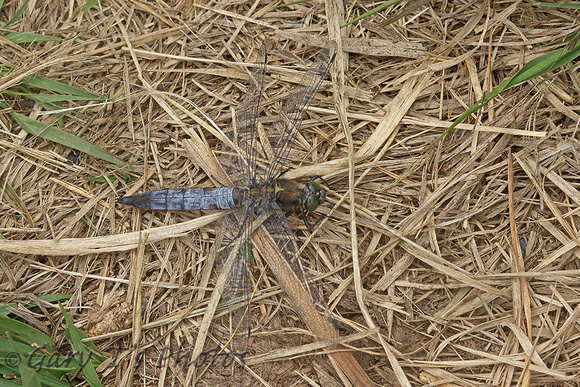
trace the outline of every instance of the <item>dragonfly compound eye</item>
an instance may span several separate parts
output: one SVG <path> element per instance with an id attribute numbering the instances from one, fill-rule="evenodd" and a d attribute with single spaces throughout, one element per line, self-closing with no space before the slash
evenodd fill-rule
<path id="1" fill-rule="evenodd" d="M 315 194 L 319 192 L 321 189 L 319 184 L 315 181 L 309 181 L 307 184 L 308 188 L 311 192 Z"/>
<path id="2" fill-rule="evenodd" d="M 313 193 L 309 195 L 306 202 L 306 210 L 310 212 L 315 210 L 319 205 L 320 204 L 318 196 L 316 193 Z"/>

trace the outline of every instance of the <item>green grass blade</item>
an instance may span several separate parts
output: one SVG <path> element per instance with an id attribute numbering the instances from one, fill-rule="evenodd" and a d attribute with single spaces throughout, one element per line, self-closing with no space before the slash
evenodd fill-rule
<path id="1" fill-rule="evenodd" d="M 82 217 L 81 220 L 84 223 L 99 236 L 103 236 L 105 235 L 101 232 L 99 230 L 95 225 L 84 217 Z"/>
<path id="2" fill-rule="evenodd" d="M 82 96 L 77 95 L 47 94 L 26 93 L 9 90 L 5 90 L 2 94 L 9 96 L 17 95 L 42 103 L 55 103 L 65 101 L 93 101 L 96 99 L 94 97 Z"/>
<path id="3" fill-rule="evenodd" d="M 311 1 L 309 0 L 298 0 L 287 3 L 284 3 L 277 6 L 275 7 L 277 8 L 281 8 L 286 7 L 292 5 L 299 4 Z"/>
<path id="4" fill-rule="evenodd" d="M 580 56 L 580 42 L 575 42 L 575 46 L 571 49 L 566 48 L 548 53 L 532 60 L 522 67 L 518 72 L 498 86 L 490 93 L 474 104 L 458 117 L 449 128 L 430 145 L 429 148 L 441 139 L 473 113 L 484 106 L 501 92 L 507 89 L 543 75 L 568 63 Z"/>
<path id="5" fill-rule="evenodd" d="M 18 95 L 23 96 L 30 99 L 29 95 L 40 103 L 45 110 L 58 112 L 54 114 L 59 118 L 59 125 L 60 127 L 64 126 L 63 115 L 62 113 L 58 113 L 62 108 L 58 101 L 56 102 L 47 102 L 43 97 L 37 98 L 38 95 L 44 96 L 49 94 L 43 94 L 33 93 L 31 89 L 25 84 L 20 84 L 18 87 L 23 91 L 18 92 L 11 90 L 5 90 L 2 94 L 5 96 Z"/>
<path id="6" fill-rule="evenodd" d="M 76 360 L 73 358 L 61 355 L 57 352 L 43 349 L 35 345 L 21 343 L 13 339 L 12 334 L 8 332 L 5 339 L 0 339 L 0 372 L 3 374 L 19 374 L 22 381 L 21 385 L 30 385 L 29 377 L 35 373 L 38 378 L 42 386 L 66 387 L 72 387 L 74 384 L 59 380 L 67 373 L 77 372 L 80 368 Z M 0 379 L 0 386 L 3 386 L 4 380 Z"/>
<path id="7" fill-rule="evenodd" d="M 27 361 L 24 360 L 27 359 L 27 356 L 21 359 L 24 361 L 20 361 L 18 365 L 18 369 L 21 376 L 22 381 L 22 385 L 26 387 L 40 387 L 42 386 L 37 374 L 36 370 L 29 366 Z M 18 349 L 10 333 L 7 331 L 6 335 L 11 348 L 13 351 L 13 353 L 17 353 Z"/>
<path id="8" fill-rule="evenodd" d="M 580 4 L 579 2 L 571 3 L 564 3 L 560 4 L 556 3 L 548 3 L 542 2 L 536 5 L 544 7 L 550 7 L 568 9 L 580 9 Z"/>
<path id="9" fill-rule="evenodd" d="M 7 181 L 5 181 L 0 177 L 0 191 L 7 202 L 14 209 L 23 213 L 28 222 L 31 227 L 35 227 L 34 222 L 27 208 L 18 195 Z"/>
<path id="10" fill-rule="evenodd" d="M 14 69 L 11 66 L 1 65 L 0 66 L 0 76 L 4 76 L 6 75 Z"/>
<path id="11" fill-rule="evenodd" d="M 0 304 L 0 315 L 5 317 L 12 312 L 10 312 L 10 308 L 16 308 L 20 305 L 30 310 L 34 313 L 40 312 L 40 308 L 38 307 L 36 303 L 30 302 L 18 302 L 12 302 Z M 63 302 L 68 300 L 73 296 L 70 294 L 51 294 L 47 295 L 38 297 L 39 300 L 50 303 L 55 304 L 58 302 Z"/>
<path id="12" fill-rule="evenodd" d="M 75 87 L 40 76 L 32 76 L 25 79 L 20 82 L 20 86 L 25 91 L 24 93 L 11 90 L 4 91 L 2 95 L 20 95 L 40 103 L 48 109 L 57 110 L 61 109 L 57 102 L 68 101 L 106 101 L 107 99 L 100 96 Z M 128 167 L 131 171 L 132 169 L 128 164 L 89 142 L 77 136 L 72 135 L 58 128 L 52 126 L 48 126 L 40 122 L 15 112 L 8 112 L 12 117 L 23 129 L 29 133 L 61 144 L 122 167 Z M 58 94 L 37 94 L 29 92 L 30 88 L 37 88 L 49 91 Z M 12 69 L 4 65 L 0 70 L 1 74 L 8 74 Z M 7 104 L 1 104 L 1 107 L 8 109 Z"/>
<path id="13" fill-rule="evenodd" d="M 106 175 L 108 176 L 100 175 L 102 176 L 88 177 L 84 178 L 80 178 L 80 180 L 87 181 L 89 181 L 101 183 L 111 183 L 117 181 L 118 178 L 112 175 Z M 125 183 L 129 183 L 131 179 L 130 175 L 122 170 L 122 174 L 121 178 Z"/>
<path id="14" fill-rule="evenodd" d="M 65 333 L 68 339 L 69 339 L 74 351 L 74 355 L 78 362 L 82 367 L 87 383 L 91 386 L 102 386 L 95 369 L 94 364 L 90 361 L 92 358 L 92 354 L 82 342 L 82 339 L 87 338 L 82 331 L 75 327 L 72 321 L 61 304 L 59 304 L 62 313 L 65 319 L 67 326 Z"/>
<path id="15" fill-rule="evenodd" d="M 15 14 L 12 19 L 11 19 L 5 24 L 1 26 L 0 27 L 0 28 L 4 28 L 18 20 L 26 8 L 29 1 L 30 0 L 25 0 L 22 5 Z"/>
<path id="16" fill-rule="evenodd" d="M 52 351 L 56 346 L 52 339 L 40 331 L 28 325 L 4 316 L 0 316 L 0 332 L 9 332 L 16 341 L 29 345 L 29 343 L 36 343 L 40 346 Z"/>
<path id="17" fill-rule="evenodd" d="M 341 26 L 341 28 L 343 28 L 360 20 L 364 18 L 372 15 L 379 12 L 388 7 L 396 4 L 401 2 L 403 0 L 390 0 L 383 3 L 369 11 L 358 17 Z"/>
<path id="18" fill-rule="evenodd" d="M 23 32 L 11 32 L 2 36 L 12 42 L 17 44 L 26 43 L 38 42 L 43 41 L 62 41 L 62 38 L 55 37 L 47 35 Z"/>
<path id="19" fill-rule="evenodd" d="M 89 0 L 82 6 L 81 10 L 83 13 L 88 12 L 88 11 L 99 3 L 99 0 Z"/>
<path id="20" fill-rule="evenodd" d="M 0 386 L 3 387 L 21 387 L 22 385 L 22 383 L 16 382 L 9 380 L 1 379 L 0 382 Z M 2 373 L 6 373 L 8 372 L 4 372 Z"/>
<path id="21" fill-rule="evenodd" d="M 35 377 L 39 379 L 41 386 L 70 387 L 74 385 L 64 378 L 65 374 L 79 373 L 85 364 L 80 364 L 76 357 L 61 354 L 56 351 L 54 342 L 47 336 L 28 325 L 1 315 L 0 322 L 0 374 L 20 374 L 21 385 L 36 385 Z M 92 342 L 84 345 L 86 351 L 95 351 L 95 356 L 86 358 L 94 368 L 104 361 L 104 357 Z M 13 302 L 6 304 L 0 305 L 1 309 L 7 313 L 10 307 L 24 306 L 33 312 L 38 308 L 36 303 Z M 70 299 L 70 295 L 55 294 L 39 297 L 44 301 L 53 303 L 60 300 Z M 6 385 L 4 380 L 0 377 L 0 387 Z"/>
<path id="22" fill-rule="evenodd" d="M 546 73 L 562 66 L 577 58 L 580 54 L 580 42 L 572 50 L 566 49 L 556 51 L 548 53 L 532 60 L 522 67 L 509 81 L 504 88 L 508 88 L 537 77 L 546 74 Z"/>
<path id="23" fill-rule="evenodd" d="M 97 101 L 106 101 L 106 98 L 102 97 L 98 95 L 73 86 L 68 85 L 64 83 L 52 80 L 48 78 L 40 76 L 30 76 L 21 82 L 31 87 L 34 87 L 54 92 L 54 93 L 65 94 L 78 97 L 83 97 Z"/>
<path id="24" fill-rule="evenodd" d="M 122 167 L 130 167 L 127 163 L 122 160 L 117 158 L 99 147 L 83 139 L 58 128 L 44 124 L 21 114 L 14 112 L 9 112 L 13 119 L 28 133 L 39 136 L 43 138 L 66 146 Z"/>
<path id="25" fill-rule="evenodd" d="M 407 5 L 404 9 L 394 16 L 386 20 L 381 24 L 386 25 L 387 25 L 391 24 L 400 19 L 410 14 L 416 10 L 430 1 L 431 0 L 416 0 L 416 1 Z"/>

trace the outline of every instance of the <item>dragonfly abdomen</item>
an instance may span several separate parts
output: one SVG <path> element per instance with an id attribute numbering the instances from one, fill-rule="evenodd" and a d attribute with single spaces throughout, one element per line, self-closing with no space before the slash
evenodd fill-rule
<path id="1" fill-rule="evenodd" d="M 183 211 L 198 210 L 202 210 L 231 209 L 241 207 L 248 198 L 248 190 L 240 187 L 220 187 L 216 188 L 195 188 L 173 189 L 157 190 L 120 198 L 116 201 L 120 203 L 143 209 L 162 210 L 179 210 Z"/>

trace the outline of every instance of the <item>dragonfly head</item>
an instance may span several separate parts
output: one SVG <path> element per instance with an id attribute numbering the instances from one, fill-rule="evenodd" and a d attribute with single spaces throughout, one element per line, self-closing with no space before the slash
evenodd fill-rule
<path id="1" fill-rule="evenodd" d="M 307 187 L 309 191 L 308 196 L 305 202 L 306 211 L 310 212 L 316 210 L 317 207 L 324 202 L 326 198 L 326 194 L 325 190 L 321 188 L 319 183 L 311 180 L 307 183 Z"/>

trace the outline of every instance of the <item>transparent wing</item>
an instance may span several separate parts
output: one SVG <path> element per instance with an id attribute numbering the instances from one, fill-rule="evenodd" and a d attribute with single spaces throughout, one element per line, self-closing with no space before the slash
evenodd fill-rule
<path id="1" fill-rule="evenodd" d="M 336 328 L 336 322 L 332 317 L 327 305 L 322 298 L 316 286 L 304 269 L 301 262 L 296 243 L 296 238 L 290 227 L 284 214 L 276 202 L 268 201 L 261 206 L 258 210 L 258 217 L 274 241 L 286 261 L 292 269 L 304 288 L 318 312 L 325 316 L 332 326 Z M 292 297 L 291 293 L 286 295 Z M 284 289 L 287 294 L 288 289 Z"/>
<path id="2" fill-rule="evenodd" d="M 235 115 L 235 119 L 232 125 L 225 133 L 230 142 L 224 142 L 223 147 L 223 153 L 220 157 L 220 161 L 233 183 L 239 186 L 247 186 L 249 182 L 254 180 L 255 171 L 256 149 L 256 131 L 259 106 L 262 93 L 267 56 L 263 45 L 259 52 L 259 59 L 250 72 L 250 84 L 243 100 Z"/>
<path id="3" fill-rule="evenodd" d="M 252 221 L 254 216 L 254 207 L 252 202 L 248 201 L 243 207 L 224 216 L 216 222 L 216 261 L 219 272 L 223 270 L 229 270 L 228 283 L 222 295 L 222 301 L 225 305 L 235 302 L 239 307 L 231 313 L 230 325 L 232 341 L 230 345 L 231 350 L 239 354 L 244 353 L 247 348 L 250 330 L 250 307 L 251 283 L 247 265 L 251 255 L 251 245 L 249 241 Z M 223 145 L 223 152 L 219 159 L 226 172 L 235 186 L 246 186 L 254 180 L 256 152 L 256 129 L 260 100 L 262 93 L 267 57 L 265 49 L 263 45 L 259 52 L 259 59 L 250 72 L 250 83 L 245 96 L 236 112 L 233 123 L 225 133 L 229 141 L 225 141 Z M 229 258 L 234 259 L 228 263 Z"/>
<path id="4" fill-rule="evenodd" d="M 302 78 L 297 88 L 291 92 L 283 107 L 282 111 L 273 124 L 268 134 L 269 146 L 271 150 L 271 156 L 265 172 L 262 177 L 267 181 L 273 178 L 277 177 L 287 158 L 291 147 L 293 145 L 296 133 L 296 129 L 302 121 L 305 111 L 319 87 L 334 59 L 336 55 L 336 42 L 330 41 L 328 47 L 320 51 L 316 63 L 308 69 Z"/>
<path id="5" fill-rule="evenodd" d="M 249 238 L 254 212 L 253 205 L 249 202 L 245 206 L 226 214 L 216 222 L 216 237 L 215 246 L 217 267 L 219 271 L 229 270 L 228 283 L 222 294 L 222 302 L 226 305 L 235 304 L 239 306 L 230 315 L 231 319 L 229 324 L 231 341 L 230 349 L 238 354 L 244 353 L 247 348 L 250 330 L 250 298 L 252 287 L 247 266 L 248 261 L 251 256 L 251 251 Z"/>

